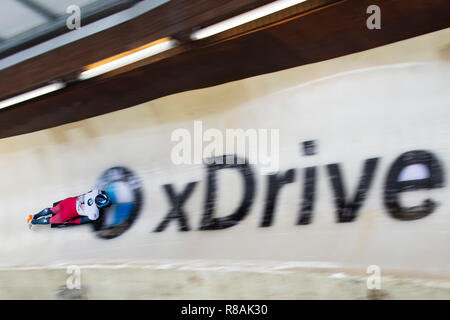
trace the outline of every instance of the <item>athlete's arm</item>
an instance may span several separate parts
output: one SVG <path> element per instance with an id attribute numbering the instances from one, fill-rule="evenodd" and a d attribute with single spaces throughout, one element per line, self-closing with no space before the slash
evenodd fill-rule
<path id="1" fill-rule="evenodd" d="M 93 221 L 95 220 L 90 220 L 89 217 L 85 216 L 87 217 L 84 217 L 80 219 L 80 224 L 88 223 Z"/>
<path id="2" fill-rule="evenodd" d="M 93 221 L 95 220 L 90 220 L 87 216 L 85 217 L 79 218 L 65 222 L 67 224 L 83 224 L 88 223 Z"/>

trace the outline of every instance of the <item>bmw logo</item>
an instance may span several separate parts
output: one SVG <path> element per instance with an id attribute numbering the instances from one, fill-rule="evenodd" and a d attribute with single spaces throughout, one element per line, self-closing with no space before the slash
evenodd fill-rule
<path id="1" fill-rule="evenodd" d="M 95 187 L 105 191 L 108 197 L 111 201 L 111 205 L 105 208 L 100 209 L 100 218 L 93 223 L 93 229 L 97 236 L 104 239 L 112 239 L 122 234 L 129 229 L 139 215 L 142 205 L 143 200 L 141 183 L 137 176 L 129 169 L 125 167 L 119 166 L 110 168 L 104 171 L 97 180 Z"/>

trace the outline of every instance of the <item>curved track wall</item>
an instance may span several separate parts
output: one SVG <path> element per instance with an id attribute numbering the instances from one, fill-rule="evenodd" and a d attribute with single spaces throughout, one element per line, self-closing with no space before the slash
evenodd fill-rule
<path id="1" fill-rule="evenodd" d="M 205 89 L 176 94 L 120 111 L 51 129 L 0 140 L 0 263 L 2 267 L 72 264 L 202 262 L 214 265 L 237 262 L 273 265 L 286 264 L 303 267 L 327 267 L 339 269 L 365 268 L 370 265 L 403 272 L 435 272 L 448 275 L 450 263 L 450 192 L 447 175 L 450 164 L 450 81 L 450 30 L 441 31 L 348 56 Z M 193 137 L 214 128 L 225 135 L 226 129 L 261 130 L 278 130 L 280 144 L 273 149 L 275 167 L 269 168 L 258 163 L 237 165 L 174 164 L 172 153 L 178 142 L 171 139 L 176 129 L 186 129 Z M 82 193 L 101 183 L 115 183 L 111 190 L 119 199 L 115 202 L 130 205 L 117 214 L 109 213 L 103 225 L 29 231 L 25 221 L 27 216 L 63 198 Z M 107 179 L 100 176 L 115 166 L 133 171 L 133 177 L 122 178 L 113 169 Z M 205 149 L 192 143 L 192 158 Z M 109 233 L 104 225 L 122 226 Z M 237 157 L 246 158 L 245 154 L 237 152 Z"/>

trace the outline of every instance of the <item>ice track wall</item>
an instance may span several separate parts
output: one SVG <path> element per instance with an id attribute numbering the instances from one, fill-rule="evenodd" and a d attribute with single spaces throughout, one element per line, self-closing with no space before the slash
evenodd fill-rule
<path id="1" fill-rule="evenodd" d="M 331 60 L 209 88 L 172 95 L 124 110 L 43 131 L 0 140 L 0 267 L 45 266 L 63 264 L 117 264 L 200 263 L 218 266 L 236 263 L 270 266 L 327 267 L 337 269 L 364 269 L 371 265 L 378 265 L 384 270 L 413 273 L 418 272 L 450 274 L 450 193 L 448 178 L 450 163 L 450 31 L 448 29 L 375 49 Z M 194 136 L 194 127 L 200 123 L 203 131 L 213 128 L 225 133 L 225 129 L 279 129 L 279 168 L 274 172 L 256 164 L 225 167 L 203 164 L 175 165 L 170 157 L 177 142 L 170 139 L 176 129 L 185 128 Z M 107 188 L 116 198 L 116 205 L 100 224 L 72 228 L 30 231 L 25 222 L 27 214 L 34 213 L 61 199 L 87 191 L 97 184 Z M 111 232 L 105 225 L 117 226 Z"/>

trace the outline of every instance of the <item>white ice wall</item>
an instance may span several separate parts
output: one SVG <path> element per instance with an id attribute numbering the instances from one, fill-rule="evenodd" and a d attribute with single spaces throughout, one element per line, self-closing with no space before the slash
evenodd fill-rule
<path id="1" fill-rule="evenodd" d="M 434 33 L 348 56 L 205 89 L 180 93 L 116 112 L 47 130 L 0 140 L 0 266 L 114 263 L 142 263 L 176 261 L 199 261 L 218 265 L 228 262 L 277 263 L 304 266 L 330 266 L 338 268 L 364 268 L 372 264 L 388 270 L 450 273 L 450 189 L 446 175 L 443 188 L 405 193 L 400 197 L 405 205 L 416 205 L 429 197 L 440 204 L 428 217 L 412 221 L 402 221 L 391 218 L 383 204 L 383 187 L 389 167 L 400 154 L 412 150 L 428 150 L 434 153 L 441 163 L 445 174 L 450 166 L 450 29 Z M 249 215 L 235 226 L 224 230 L 199 231 L 207 188 L 205 167 L 201 165 L 174 165 L 171 159 L 171 150 L 177 144 L 170 139 L 173 130 L 184 127 L 193 133 L 194 120 L 201 120 L 204 128 L 231 129 L 280 129 L 279 170 L 296 169 L 295 181 L 285 186 L 280 193 L 272 227 L 260 228 L 267 188 L 267 177 L 253 164 L 256 182 L 256 192 Z M 87 191 L 105 169 L 118 165 L 132 169 L 142 181 L 144 198 L 142 210 L 132 227 L 119 237 L 109 240 L 97 238 L 90 226 L 34 232 L 29 230 L 25 222 L 27 215 L 38 211 L 55 201 Z M 325 164 L 340 163 L 347 192 L 353 195 L 360 177 L 364 159 L 380 157 L 370 189 L 354 223 L 337 223 L 332 191 Z M 191 231 L 181 233 L 173 220 L 164 232 L 153 232 L 171 208 L 162 185 L 173 184 L 178 193 L 191 181 L 199 181 L 184 207 Z M 217 216 L 229 215 L 239 204 L 243 191 L 241 177 L 231 169 L 219 173 L 216 209 Z M 303 185 L 303 167 L 317 166 L 317 190 L 312 224 L 296 226 Z M 301 141 L 314 140 L 318 142 L 318 155 L 305 157 L 301 151 Z"/>

